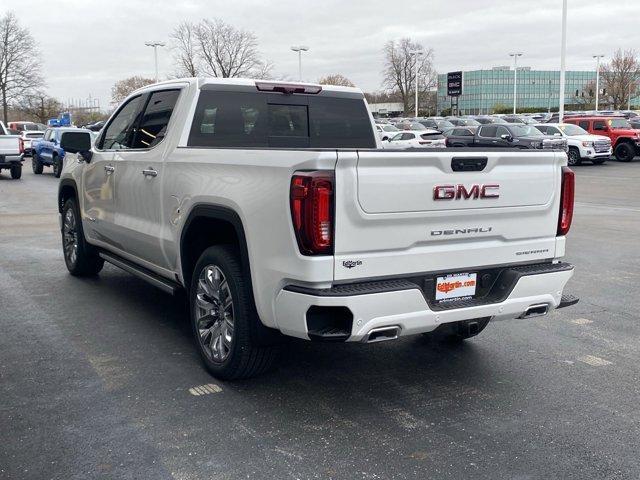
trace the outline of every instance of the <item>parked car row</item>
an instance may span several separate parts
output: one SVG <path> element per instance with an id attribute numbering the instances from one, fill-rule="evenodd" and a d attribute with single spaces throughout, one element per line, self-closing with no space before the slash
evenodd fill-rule
<path id="1" fill-rule="evenodd" d="M 578 165 L 585 160 L 597 164 L 602 164 L 613 155 L 619 161 L 628 162 L 640 153 L 640 116 L 634 116 L 635 112 L 625 112 L 630 118 L 613 113 L 605 115 L 585 115 L 584 113 L 568 112 L 563 123 L 557 123 L 557 115 L 541 114 L 511 115 L 487 115 L 416 118 L 397 118 L 378 120 L 376 126 L 384 148 L 428 148 L 441 147 L 443 143 L 447 147 L 505 147 L 527 149 L 561 148 L 567 151 L 569 165 Z M 549 121 L 555 118 L 556 122 Z"/>

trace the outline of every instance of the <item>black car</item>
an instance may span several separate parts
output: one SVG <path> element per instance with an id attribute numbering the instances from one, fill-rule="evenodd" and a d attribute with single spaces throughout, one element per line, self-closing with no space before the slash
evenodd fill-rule
<path id="1" fill-rule="evenodd" d="M 483 125 L 492 124 L 509 124 L 505 120 L 500 117 L 486 116 L 477 116 L 473 118 L 478 122 Z"/>
<path id="2" fill-rule="evenodd" d="M 472 118 L 466 118 L 452 117 L 445 119 L 457 127 L 469 127 L 475 130 L 478 126 L 482 125 L 478 121 Z"/>
<path id="3" fill-rule="evenodd" d="M 429 118 L 417 121 L 426 128 L 428 128 L 443 132 L 452 128 L 456 125 L 447 120 L 441 119 L 436 119 Z"/>
<path id="4" fill-rule="evenodd" d="M 516 124 L 508 124 L 506 125 L 483 125 L 477 131 L 474 140 L 474 146 L 483 147 L 507 147 L 525 149 L 562 149 L 567 150 L 567 141 L 552 135 L 545 135 L 533 126 Z"/>
<path id="5" fill-rule="evenodd" d="M 475 126 L 471 127 L 467 127 L 461 126 L 450 129 L 444 132 L 445 139 L 445 143 L 447 147 L 465 147 L 470 146 L 473 142 L 475 131 L 478 128 Z"/>
<path id="6" fill-rule="evenodd" d="M 480 147 L 484 148 L 491 147 L 518 148 L 519 149 L 560 149 L 567 150 L 567 143 L 565 139 L 550 135 L 545 135 L 536 128 L 530 125 L 514 124 L 489 124 L 481 125 L 476 131 L 474 137 L 462 136 L 448 137 L 447 146 L 459 146 Z"/>

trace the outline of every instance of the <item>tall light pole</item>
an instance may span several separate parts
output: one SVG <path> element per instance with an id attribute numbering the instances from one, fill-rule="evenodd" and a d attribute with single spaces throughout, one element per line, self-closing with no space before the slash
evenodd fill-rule
<path id="1" fill-rule="evenodd" d="M 409 52 L 409 54 L 415 56 L 414 65 L 414 70 L 415 92 L 415 117 L 418 117 L 418 106 L 419 108 L 418 101 L 418 56 L 424 54 L 423 50 L 413 50 Z"/>
<path id="2" fill-rule="evenodd" d="M 559 95 L 560 99 L 559 104 L 559 112 L 558 123 L 562 123 L 564 114 L 565 88 L 565 76 L 566 46 L 567 20 L 567 0 L 563 0 L 562 21 L 561 51 L 561 57 Z"/>
<path id="3" fill-rule="evenodd" d="M 510 56 L 514 58 L 514 78 L 513 101 L 513 114 L 516 114 L 517 100 L 517 61 L 518 57 L 522 56 L 524 54 L 521 52 L 515 52 L 513 53 L 509 53 L 509 57 Z"/>
<path id="4" fill-rule="evenodd" d="M 155 74 L 155 78 L 156 84 L 159 80 L 158 67 L 158 61 L 157 48 L 160 47 L 164 47 L 166 44 L 163 42 L 155 41 L 151 41 L 149 42 L 145 42 L 145 46 L 153 47 L 154 51 Z"/>
<path id="5" fill-rule="evenodd" d="M 302 51 L 308 51 L 310 47 L 302 45 L 298 45 L 300 46 L 293 46 L 292 45 L 291 50 L 298 53 L 299 67 L 299 81 L 302 81 L 302 61 L 301 59 Z"/>
<path id="6" fill-rule="evenodd" d="M 600 63 L 600 59 L 604 57 L 604 55 L 602 54 L 596 54 L 592 56 L 592 57 L 596 59 L 596 83 L 595 104 L 595 109 L 597 113 L 599 106 L 599 83 Z"/>

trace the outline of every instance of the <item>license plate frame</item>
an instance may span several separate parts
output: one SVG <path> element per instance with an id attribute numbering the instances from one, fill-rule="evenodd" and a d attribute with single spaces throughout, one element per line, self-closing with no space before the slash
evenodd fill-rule
<path id="1" fill-rule="evenodd" d="M 438 303 L 444 303 L 463 300 L 472 299 L 476 297 L 478 282 L 477 280 L 478 272 L 463 272 L 461 273 L 454 273 L 439 275 L 436 278 L 435 285 L 434 300 Z"/>

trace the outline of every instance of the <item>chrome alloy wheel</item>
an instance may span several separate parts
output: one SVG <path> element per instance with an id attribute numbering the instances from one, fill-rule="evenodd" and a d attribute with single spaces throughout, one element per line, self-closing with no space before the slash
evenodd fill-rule
<path id="1" fill-rule="evenodd" d="M 70 208 L 66 211 L 63 223 L 63 247 L 65 258 L 70 265 L 75 265 L 78 254 L 78 242 L 77 223 L 74 210 Z"/>
<path id="2" fill-rule="evenodd" d="M 223 362 L 230 354 L 233 339 L 234 321 L 233 303 L 230 289 L 226 277 L 219 267 L 215 265 L 207 265 L 201 271 L 197 286 L 195 311 L 199 340 L 206 354 L 215 362 Z"/>

